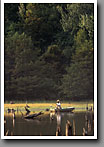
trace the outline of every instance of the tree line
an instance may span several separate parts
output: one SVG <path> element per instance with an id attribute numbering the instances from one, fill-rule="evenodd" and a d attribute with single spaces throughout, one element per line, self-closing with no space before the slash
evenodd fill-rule
<path id="1" fill-rule="evenodd" d="M 4 7 L 5 9 L 4 14 L 5 28 L 4 32 L 5 48 L 5 100 L 55 100 L 59 98 L 63 100 L 78 100 L 93 99 L 94 95 L 93 87 L 94 81 L 93 73 L 94 67 L 93 63 L 94 45 L 94 5 L 92 4 L 77 3 L 63 4 L 53 4 L 30 3 L 26 4 L 20 3 L 5 3 Z"/>

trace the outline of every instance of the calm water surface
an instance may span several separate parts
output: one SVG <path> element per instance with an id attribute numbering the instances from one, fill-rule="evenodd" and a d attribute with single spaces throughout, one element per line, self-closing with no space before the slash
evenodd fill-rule
<path id="1" fill-rule="evenodd" d="M 3 125 L 5 125 L 5 135 L 12 136 L 41 136 L 39 135 L 46 136 L 56 136 L 63 135 L 61 136 L 70 135 L 74 135 L 78 136 L 87 135 L 91 136 L 94 135 L 94 131 L 93 124 L 94 124 L 93 117 L 93 112 L 79 112 L 75 113 L 58 113 L 56 114 L 52 113 L 45 115 L 44 114 L 38 117 L 33 120 L 25 119 L 20 116 L 22 115 L 17 115 L 16 113 L 16 117 L 17 118 L 13 119 L 12 115 L 8 114 L 5 116 L 5 120 L 7 122 Z M 70 122 L 70 126 L 69 124 Z"/>

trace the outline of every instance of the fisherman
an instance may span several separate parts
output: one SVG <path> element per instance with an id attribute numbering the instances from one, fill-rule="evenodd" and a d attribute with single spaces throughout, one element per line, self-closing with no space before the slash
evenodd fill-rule
<path id="1" fill-rule="evenodd" d="M 61 109 L 61 105 L 59 100 L 57 100 L 56 107 L 56 109 Z"/>

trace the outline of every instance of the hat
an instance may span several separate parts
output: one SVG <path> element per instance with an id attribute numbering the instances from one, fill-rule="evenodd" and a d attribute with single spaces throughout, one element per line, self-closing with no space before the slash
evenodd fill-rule
<path id="1" fill-rule="evenodd" d="M 57 102 L 60 102 L 58 99 Z"/>

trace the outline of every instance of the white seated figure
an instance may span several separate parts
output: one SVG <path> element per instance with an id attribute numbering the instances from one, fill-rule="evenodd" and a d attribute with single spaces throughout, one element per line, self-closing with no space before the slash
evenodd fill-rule
<path id="1" fill-rule="evenodd" d="M 56 107 L 56 109 L 61 109 L 61 105 L 59 100 L 57 100 Z"/>

